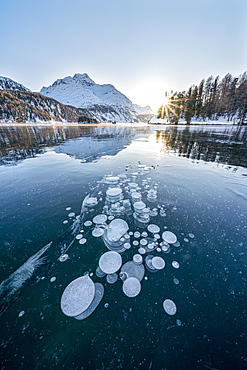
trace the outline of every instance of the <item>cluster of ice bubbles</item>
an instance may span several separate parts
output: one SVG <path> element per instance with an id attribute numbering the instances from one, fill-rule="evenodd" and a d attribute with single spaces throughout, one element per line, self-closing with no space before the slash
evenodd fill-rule
<path id="1" fill-rule="evenodd" d="M 138 172 L 133 172 L 129 178 L 125 173 L 117 176 L 107 175 L 98 185 L 101 189 L 96 196 L 88 196 L 83 200 L 82 208 L 88 217 L 95 215 L 83 222 L 85 227 L 91 227 L 91 233 L 94 238 L 101 238 L 108 250 L 99 257 L 98 265 L 95 271 L 95 275 L 110 284 L 114 284 L 118 281 L 122 281 L 122 290 L 125 296 L 132 298 L 137 297 L 142 289 L 142 281 L 146 272 L 155 273 L 164 269 L 166 265 L 165 255 L 170 252 L 172 248 L 181 246 L 176 235 L 171 231 L 166 230 L 161 233 L 161 227 L 150 220 L 159 215 L 163 218 L 166 214 L 164 206 L 157 205 L 153 207 L 157 200 L 157 184 L 151 184 L 151 178 L 143 179 L 140 185 L 140 178 L 145 172 L 150 171 L 152 167 L 138 165 Z M 98 282 L 94 283 L 88 274 L 72 281 L 65 289 L 61 298 L 61 308 L 64 314 L 79 320 L 84 319 L 93 312 L 102 300 L 104 293 L 104 285 Z M 163 302 L 163 308 L 168 315 L 175 315 L 177 311 L 176 303 L 171 298 L 166 298 Z M 133 250 L 132 259 L 123 263 L 124 251 Z M 81 245 L 88 241 L 83 236 L 83 230 L 75 237 Z M 101 213 L 95 214 L 93 208 L 102 203 Z M 172 261 L 171 265 L 175 270 L 180 267 L 178 261 Z M 64 255 L 59 258 L 61 262 L 66 260 L 69 255 Z M 179 284 L 179 279 L 173 278 L 174 284 Z M 177 319 L 178 325 L 181 325 L 181 321 Z M 130 231 L 129 224 L 134 231 Z M 195 236 L 191 233 L 190 238 Z"/>

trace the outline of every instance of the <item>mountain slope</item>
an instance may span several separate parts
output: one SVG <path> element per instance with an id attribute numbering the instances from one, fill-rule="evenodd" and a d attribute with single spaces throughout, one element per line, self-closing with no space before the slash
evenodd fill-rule
<path id="1" fill-rule="evenodd" d="M 0 90 L 7 90 L 18 91 L 22 91 L 31 92 L 31 90 L 30 90 L 21 84 L 7 77 L 0 76 Z"/>
<path id="2" fill-rule="evenodd" d="M 93 120 L 87 117 L 83 117 L 68 107 L 53 99 L 40 95 L 42 94 L 23 91 L 0 90 L 0 122 L 30 122 L 34 123 L 43 122 L 93 122 Z"/>
<path id="3" fill-rule="evenodd" d="M 75 107 L 85 109 L 89 112 L 91 116 L 101 121 L 133 122 L 136 122 L 145 120 L 145 114 L 149 117 L 154 114 L 149 106 L 143 108 L 134 104 L 123 94 L 116 89 L 113 85 L 107 84 L 100 85 L 96 83 L 85 73 L 83 74 L 75 74 L 73 77 L 69 76 L 54 82 L 51 86 L 42 88 L 40 92 L 44 95 L 54 98 L 64 104 L 75 106 Z"/>

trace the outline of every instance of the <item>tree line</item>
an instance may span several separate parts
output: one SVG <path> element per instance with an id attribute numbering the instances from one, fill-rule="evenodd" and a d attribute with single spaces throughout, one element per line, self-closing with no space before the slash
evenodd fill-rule
<path id="1" fill-rule="evenodd" d="M 165 93 L 165 95 L 168 99 L 168 103 L 159 107 L 157 118 L 166 118 L 169 123 L 177 124 L 181 118 L 181 120 L 185 120 L 189 125 L 192 120 L 202 121 L 211 120 L 218 120 L 223 119 L 230 122 L 237 123 L 242 125 L 247 123 L 247 73 L 245 72 L 238 77 L 234 77 L 229 72 L 221 80 L 219 76 L 215 77 L 211 76 L 206 79 L 202 79 L 199 85 L 193 85 L 186 91 Z"/>

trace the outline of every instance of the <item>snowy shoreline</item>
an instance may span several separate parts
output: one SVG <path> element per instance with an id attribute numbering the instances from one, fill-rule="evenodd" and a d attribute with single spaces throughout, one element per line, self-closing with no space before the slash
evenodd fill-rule
<path id="1" fill-rule="evenodd" d="M 159 127 L 166 126 L 164 127 L 179 126 L 211 126 L 209 125 L 220 126 L 228 125 L 231 126 L 246 126 L 244 125 L 240 125 L 235 122 L 219 121 L 193 121 L 189 124 L 186 123 L 186 121 L 175 124 L 168 123 L 163 121 L 164 122 L 154 123 L 153 122 L 149 123 L 138 122 L 140 123 L 118 123 L 114 124 L 110 122 L 90 123 L 65 122 L 33 122 L 24 123 L 26 122 L 21 123 L 15 122 L 0 122 L 1 127 L 6 126 L 4 127 L 11 126 L 72 126 L 70 127 L 77 126 L 114 126 L 131 126 L 135 127 L 152 126 Z"/>

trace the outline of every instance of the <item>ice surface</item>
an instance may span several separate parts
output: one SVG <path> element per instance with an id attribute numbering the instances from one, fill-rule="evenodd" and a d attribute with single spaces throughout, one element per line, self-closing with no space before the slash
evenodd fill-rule
<path id="1" fill-rule="evenodd" d="M 120 254 L 114 251 L 110 251 L 105 253 L 100 257 L 99 264 L 100 269 L 107 274 L 111 274 L 114 273 L 119 270 L 122 264 L 122 258 Z"/>
<path id="2" fill-rule="evenodd" d="M 163 303 L 163 307 L 166 313 L 170 315 L 172 315 L 176 314 L 177 310 L 176 304 L 170 299 L 165 299 Z"/>
<path id="3" fill-rule="evenodd" d="M 131 297 L 135 297 L 140 293 L 141 289 L 141 285 L 139 280 L 134 277 L 130 277 L 126 279 L 123 284 L 123 291 L 126 296 Z"/>
<path id="4" fill-rule="evenodd" d="M 95 285 L 89 276 L 85 275 L 74 280 L 66 287 L 62 295 L 60 304 L 62 312 L 66 315 L 72 317 L 77 316 L 84 312 L 89 306 L 92 302 L 95 294 Z"/>

